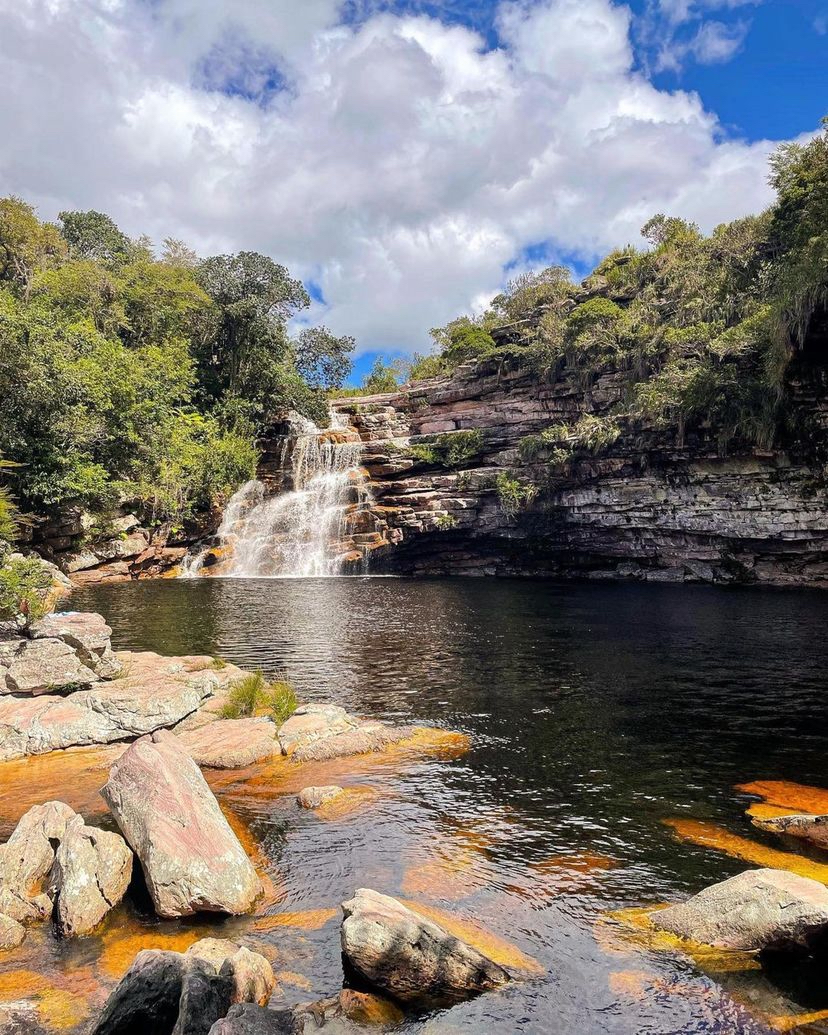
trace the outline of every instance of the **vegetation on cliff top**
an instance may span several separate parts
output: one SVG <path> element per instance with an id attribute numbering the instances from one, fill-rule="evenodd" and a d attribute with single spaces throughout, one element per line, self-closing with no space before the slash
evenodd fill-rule
<path id="1" fill-rule="evenodd" d="M 63 212 L 57 224 L 40 222 L 30 205 L 13 196 L 0 200 L 0 454 L 18 466 L 8 471 L 6 479 L 21 510 L 40 514 L 73 502 L 102 514 L 119 501 L 139 510 L 148 522 L 179 524 L 194 512 L 217 504 L 253 473 L 256 463 L 255 434 L 267 413 L 285 405 L 317 420 L 326 416 L 325 392 L 348 376 L 353 340 L 311 327 L 292 337 L 287 321 L 311 302 L 302 284 L 271 259 L 250 251 L 201 259 L 179 241 L 167 240 L 158 256 L 146 239 L 128 239 L 107 215 L 95 212 Z M 9 499 L 0 498 L 0 521 L 9 522 Z"/>
<path id="2" fill-rule="evenodd" d="M 771 159 L 771 178 L 778 200 L 767 212 L 719 226 L 707 237 L 692 223 L 658 214 L 642 228 L 650 248 L 626 247 L 609 254 L 580 286 L 573 283 L 566 269 L 555 267 L 515 278 L 480 317 L 461 317 L 432 333 L 440 352 L 411 366 L 411 379 L 449 373 L 462 363 L 496 358 L 506 364 L 526 367 L 551 380 L 566 372 L 588 396 L 601 372 L 622 372 L 626 385 L 625 397 L 614 413 L 588 417 L 571 428 L 557 425 L 523 443 L 524 460 L 545 454 L 553 462 L 608 446 L 618 435 L 618 419 L 638 420 L 673 431 L 680 446 L 689 426 L 707 428 L 723 450 L 735 440 L 767 448 L 787 418 L 783 404 L 786 372 L 816 314 L 828 305 L 828 122 L 824 133 L 806 145 L 786 144 Z"/>

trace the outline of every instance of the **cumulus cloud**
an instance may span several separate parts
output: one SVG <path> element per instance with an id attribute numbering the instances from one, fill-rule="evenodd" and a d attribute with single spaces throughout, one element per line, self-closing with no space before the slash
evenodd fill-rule
<path id="1" fill-rule="evenodd" d="M 6 97 L 0 109 L 0 191 L 23 194 L 51 218 L 63 207 L 107 210 L 129 233 L 183 237 L 204 253 L 248 247 L 267 252 L 319 286 L 324 299 L 313 312 L 337 331 L 355 334 L 362 349 L 424 349 L 428 330 L 499 290 L 506 269 L 532 245 L 545 242 L 545 253 L 587 256 L 634 239 L 648 216 L 660 210 L 696 219 L 705 227 L 762 208 L 769 202 L 765 163 L 774 143 L 729 141 L 695 93 L 656 89 L 633 61 L 630 11 L 611 0 L 503 0 L 495 17 L 499 46 L 491 48 L 477 31 L 427 16 L 362 6 L 360 19 L 343 20 L 345 8 L 336 0 L 251 0 L 236 4 L 188 0 L 0 0 L 0 58 Z M 675 18 L 683 18 L 681 0 L 670 0 Z M 698 47 L 713 55 L 717 44 L 710 38 Z"/>

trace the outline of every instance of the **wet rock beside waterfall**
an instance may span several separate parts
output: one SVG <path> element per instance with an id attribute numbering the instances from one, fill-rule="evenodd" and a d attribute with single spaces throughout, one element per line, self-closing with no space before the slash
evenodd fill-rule
<path id="1" fill-rule="evenodd" d="M 344 916 L 341 932 L 342 952 L 349 966 L 372 985 L 402 1003 L 430 1007 L 465 999 L 508 982 L 511 977 L 504 969 L 463 941 L 451 935 L 440 926 L 394 899 L 369 889 L 358 889 L 353 899 L 342 904 Z"/>
<path id="2" fill-rule="evenodd" d="M 114 764 L 102 793 L 127 840 L 139 858 L 156 911 L 163 917 L 181 917 L 204 911 L 237 914 L 248 912 L 263 888 L 249 859 L 222 813 L 199 768 L 172 732 L 159 731 L 137 740 Z"/>
<path id="3" fill-rule="evenodd" d="M 47 919 L 52 915 L 53 903 L 46 886 L 55 860 L 56 848 L 64 837 L 67 825 L 79 816 L 63 802 L 52 801 L 34 807 L 24 814 L 7 842 L 0 847 L 0 913 L 18 922 L 28 922 Z"/>
<path id="4" fill-rule="evenodd" d="M 828 849 L 828 815 L 806 814 L 793 814 L 769 818 L 755 817 L 751 818 L 753 825 L 762 830 L 803 840 L 822 849 Z"/>
<path id="5" fill-rule="evenodd" d="M 244 767 L 271 756 L 280 750 L 276 738 L 276 728 L 272 720 L 264 717 L 250 717 L 239 719 L 220 719 L 198 728 L 177 732 L 179 742 L 198 765 L 215 768 L 231 769 Z"/>
<path id="6" fill-rule="evenodd" d="M 676 935 L 726 950 L 749 951 L 804 949 L 828 934 L 828 888 L 820 882 L 782 870 L 764 868 L 744 872 L 707 888 L 684 903 L 652 912 L 650 919 L 655 926 Z"/>
<path id="7" fill-rule="evenodd" d="M 56 853 L 50 881 L 50 892 L 54 902 L 54 915 L 59 932 L 65 936 L 83 935 L 93 931 L 109 911 L 121 901 L 129 885 L 132 873 L 133 854 L 120 835 L 85 825 L 81 816 L 76 816 L 68 822 Z"/>
<path id="8" fill-rule="evenodd" d="M 315 809 L 342 794 L 344 790 L 341 786 L 333 785 L 326 786 L 312 786 L 302 789 L 297 796 L 297 801 L 300 806 L 306 809 Z"/>

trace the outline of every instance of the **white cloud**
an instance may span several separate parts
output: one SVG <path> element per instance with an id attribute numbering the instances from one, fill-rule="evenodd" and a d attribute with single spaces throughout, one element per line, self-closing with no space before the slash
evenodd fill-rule
<path id="1" fill-rule="evenodd" d="M 338 331 L 356 334 L 362 349 L 424 349 L 429 327 L 443 322 L 499 289 L 505 270 L 530 245 L 547 240 L 563 253 L 587 255 L 633 239 L 648 216 L 662 210 L 695 219 L 705 226 L 763 208 L 769 200 L 765 162 L 773 144 L 726 141 L 716 119 L 692 92 L 657 90 L 634 65 L 629 10 L 608 0 L 549 0 L 502 3 L 496 20 L 502 46 L 492 50 L 469 28 L 399 13 L 371 13 L 358 24 L 340 24 L 337 0 L 253 0 L 234 4 L 200 0 L 0 0 L 0 64 L 6 96 L 0 110 L 0 192 L 24 194 L 49 218 L 66 206 L 107 210 L 130 233 L 183 237 L 204 252 L 248 248 L 265 251 L 321 286 L 327 304 L 313 313 Z M 715 39 L 698 46 L 715 54 Z"/>

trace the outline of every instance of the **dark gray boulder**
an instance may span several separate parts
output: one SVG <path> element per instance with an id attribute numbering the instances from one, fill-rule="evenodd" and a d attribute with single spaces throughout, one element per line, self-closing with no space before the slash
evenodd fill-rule
<path id="1" fill-rule="evenodd" d="M 274 1009 L 246 1003 L 232 1005 L 225 1017 L 215 1022 L 209 1031 L 210 1036 L 247 1036 L 247 1034 L 292 1034 L 302 1031 L 296 1027 L 293 1011 L 286 1007 Z"/>

